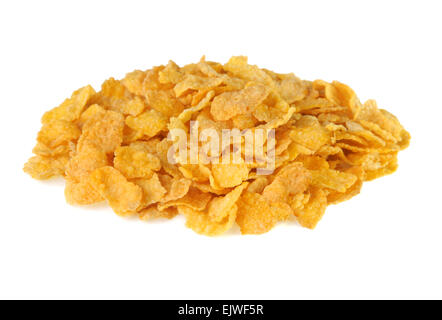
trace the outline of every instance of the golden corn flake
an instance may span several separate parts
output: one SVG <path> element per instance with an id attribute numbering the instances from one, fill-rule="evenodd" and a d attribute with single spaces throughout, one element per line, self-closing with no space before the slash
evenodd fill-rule
<path id="1" fill-rule="evenodd" d="M 180 101 L 176 99 L 174 92 L 171 90 L 147 90 L 146 93 L 146 99 L 149 106 L 151 108 L 168 117 L 175 116 L 181 112 L 184 108 L 184 105 Z"/>
<path id="2" fill-rule="evenodd" d="M 50 149 L 53 149 L 63 144 L 66 144 L 71 141 L 76 141 L 80 136 L 81 132 L 77 125 L 74 124 L 74 123 L 63 120 L 55 120 L 43 125 L 37 137 L 37 141 L 46 146 Z"/>
<path id="3" fill-rule="evenodd" d="M 161 131 L 166 129 L 167 122 L 167 118 L 160 112 L 154 109 L 150 109 L 135 117 L 131 116 L 128 116 L 125 121 L 127 125 L 132 129 L 140 132 L 144 135 L 149 137 L 153 137 Z"/>
<path id="4" fill-rule="evenodd" d="M 258 176 L 256 179 L 251 182 L 250 183 L 247 188 L 247 191 L 251 193 L 262 193 L 264 189 L 268 184 L 269 182 L 266 176 Z"/>
<path id="5" fill-rule="evenodd" d="M 331 189 L 340 192 L 344 192 L 353 185 L 357 181 L 357 177 L 349 173 L 339 171 L 330 169 L 321 169 L 319 170 L 311 170 L 312 180 L 311 184 L 316 187 L 323 188 Z"/>
<path id="6" fill-rule="evenodd" d="M 157 174 L 153 172 L 153 175 L 149 178 L 141 178 L 133 180 L 134 183 L 141 187 L 143 194 L 140 207 L 144 208 L 152 204 L 159 202 L 163 198 L 167 191 L 161 183 Z"/>
<path id="7" fill-rule="evenodd" d="M 64 175 L 65 168 L 70 158 L 66 156 L 54 157 L 46 157 L 37 155 L 30 158 L 24 166 L 23 170 L 34 178 L 34 179 L 43 180 L 56 176 Z"/>
<path id="8" fill-rule="evenodd" d="M 309 195 L 309 201 L 301 208 L 295 211 L 295 215 L 297 219 L 301 226 L 313 229 L 317 224 L 324 214 L 327 204 L 327 194 L 325 190 L 320 189 L 316 188 L 312 188 Z"/>
<path id="9" fill-rule="evenodd" d="M 147 221 L 160 218 L 171 219 L 177 215 L 178 215 L 178 210 L 174 207 L 170 207 L 165 209 L 161 211 L 155 206 L 154 205 L 139 211 L 138 215 L 141 220 Z"/>
<path id="10" fill-rule="evenodd" d="M 378 107 L 374 99 L 361 103 L 356 94 L 349 86 L 337 81 L 301 80 L 292 73 L 277 73 L 248 63 L 247 57 L 235 56 L 224 64 L 208 61 L 203 56 L 199 62 L 182 66 L 170 61 L 166 65 L 130 72 L 122 79 L 108 78 L 97 93 L 90 85 L 80 88 L 58 106 L 44 113 L 32 156 L 22 169 L 37 180 L 60 176 L 66 179 L 65 196 L 69 204 L 88 205 L 105 200 L 118 215 L 137 215 L 140 219 L 148 221 L 159 218 L 171 219 L 177 215 L 184 215 L 187 227 L 200 234 L 211 236 L 226 233 L 237 224 L 243 234 L 262 234 L 272 229 L 278 222 L 296 220 L 303 227 L 314 228 L 324 215 L 327 206 L 347 200 L 357 195 L 365 182 L 394 172 L 398 168 L 397 155 L 410 144 L 410 136 L 394 115 Z M 240 140 L 222 141 L 224 130 L 234 130 L 242 135 Z M 181 141 L 179 152 L 171 148 L 178 140 L 170 134 L 179 131 L 185 134 L 186 141 Z M 247 140 L 249 133 L 254 134 L 252 146 Z M 195 145 L 200 149 L 194 154 L 188 153 Z M 272 132 L 259 136 L 259 132 Z"/>
<path id="11" fill-rule="evenodd" d="M 237 204 L 238 206 L 237 222 L 243 234 L 260 234 L 268 231 L 275 226 L 277 222 L 287 219 L 291 214 L 291 209 L 286 203 L 271 203 L 262 195 L 255 193 L 245 192 L 243 196 L 239 200 Z"/>
<path id="12" fill-rule="evenodd" d="M 105 111 L 103 115 L 96 119 L 94 118 L 84 124 L 82 129 L 82 133 L 78 141 L 77 149 L 80 153 L 83 148 L 95 148 L 101 150 L 106 153 L 112 153 L 122 143 L 124 123 L 124 116 L 118 112 L 110 111 Z"/>
<path id="13" fill-rule="evenodd" d="M 258 82 L 268 86 L 272 87 L 276 85 L 271 77 L 265 70 L 261 69 L 255 65 L 249 65 L 247 57 L 241 56 L 237 57 L 232 57 L 224 66 L 224 70 L 229 72 L 233 75 L 244 80 Z"/>
<path id="14" fill-rule="evenodd" d="M 182 206 L 186 206 L 190 208 L 195 210 L 200 211 L 204 210 L 213 196 L 209 193 L 201 192 L 196 188 L 191 187 L 185 196 L 175 200 L 168 201 L 163 203 L 159 203 L 157 207 L 161 211 L 165 210 L 171 207 Z"/>
<path id="15" fill-rule="evenodd" d="M 211 105 L 211 113 L 214 119 L 220 121 L 228 120 L 237 115 L 241 115 L 253 112 L 256 108 L 267 97 L 269 90 L 266 86 L 259 84 L 253 85 L 253 84 L 241 90 L 223 93 L 215 97 Z"/>
<path id="16" fill-rule="evenodd" d="M 186 206 L 178 206 L 178 212 L 182 214 L 186 217 L 186 226 L 190 228 L 196 232 L 203 235 L 214 236 L 222 234 L 226 232 L 233 227 L 236 217 L 237 211 L 237 207 L 235 203 L 226 213 L 225 211 L 225 217 L 222 221 L 218 222 L 211 219 L 208 213 L 204 211 L 198 211 Z"/>
<path id="17" fill-rule="evenodd" d="M 124 79 L 122 79 L 122 83 L 126 88 L 128 91 L 134 95 L 141 96 L 143 96 L 144 92 L 144 88 L 143 84 L 146 77 L 146 73 L 140 70 L 135 70 L 135 71 L 128 73 Z"/>
<path id="18" fill-rule="evenodd" d="M 217 186 L 219 186 L 222 188 L 227 188 L 234 187 L 242 183 L 248 177 L 249 169 L 245 163 L 238 163 L 240 164 L 231 163 L 225 164 L 221 163 L 219 164 L 213 164 L 212 169 L 213 177 Z"/>
<path id="19" fill-rule="evenodd" d="M 187 194 L 192 183 L 193 182 L 189 180 L 184 178 L 176 179 L 178 178 L 172 178 L 168 175 L 161 175 L 160 178 L 162 185 L 166 188 L 167 192 L 161 201 L 166 202 L 175 200 L 179 199 L 183 197 Z"/>
<path id="20" fill-rule="evenodd" d="M 186 75 L 184 79 L 180 82 L 175 85 L 174 90 L 177 97 L 182 96 L 186 91 L 191 90 L 203 90 L 207 91 L 213 89 L 219 85 L 223 82 L 223 78 L 212 78 L 202 77 L 190 74 L 191 75 Z"/>
<path id="21" fill-rule="evenodd" d="M 209 205 L 208 212 L 209 217 L 214 221 L 218 222 L 223 220 L 226 216 L 226 215 L 235 204 L 238 200 L 241 194 L 248 184 L 249 183 L 245 182 L 224 196 L 222 197 L 217 197 L 212 200 Z"/>
<path id="22" fill-rule="evenodd" d="M 78 182 L 72 180 L 67 177 L 66 179 L 65 194 L 65 198 L 68 203 L 74 205 L 88 205 L 103 201 L 105 199 L 101 195 L 92 185 L 88 179 Z"/>
<path id="23" fill-rule="evenodd" d="M 90 148 L 85 148 L 78 152 L 70 158 L 69 162 L 66 168 L 66 175 L 70 178 L 77 181 L 83 180 L 87 176 L 93 171 L 98 168 L 108 165 L 109 160 L 105 152 L 93 147 L 88 147 Z"/>
<path id="24" fill-rule="evenodd" d="M 159 171 L 161 168 L 161 164 L 159 158 L 152 154 L 144 150 L 139 150 L 138 148 L 131 146 L 120 146 L 115 150 L 114 167 L 122 173 L 128 178 L 150 178 L 154 171 Z"/>
<path id="25" fill-rule="evenodd" d="M 181 81 L 183 80 L 184 76 L 185 76 L 183 72 L 181 72 L 179 67 L 175 62 L 171 61 L 169 61 L 165 68 L 158 73 L 158 78 L 159 82 L 165 84 L 169 83 L 176 84 Z"/>
<path id="26" fill-rule="evenodd" d="M 66 99 L 61 105 L 45 113 L 42 118 L 42 123 L 48 123 L 56 120 L 73 121 L 79 118 L 84 109 L 91 100 L 96 93 L 94 89 L 90 86 L 86 86 L 77 90 L 72 94 L 71 98 Z"/>
<path id="27" fill-rule="evenodd" d="M 137 185 L 127 180 L 119 171 L 112 167 L 107 166 L 95 170 L 91 175 L 90 180 L 92 185 L 95 189 L 103 198 L 107 200 L 109 204 L 116 213 L 120 215 L 134 214 L 139 207 L 142 199 L 142 189 Z"/>
<path id="28" fill-rule="evenodd" d="M 306 190 L 311 181 L 309 171 L 303 167 L 301 163 L 295 162 L 284 167 L 277 173 L 275 178 L 272 183 L 265 187 L 261 194 L 269 201 L 272 202 L 288 202 L 289 197 L 303 192 Z"/>
<path id="29" fill-rule="evenodd" d="M 32 151 L 34 154 L 43 156 L 48 157 L 57 157 L 63 155 L 67 156 L 69 159 L 69 154 L 75 151 L 76 146 L 74 142 L 72 141 L 68 141 L 55 147 L 51 148 L 44 144 L 37 141 L 37 142 Z"/>
<path id="30" fill-rule="evenodd" d="M 330 139 L 330 134 L 319 122 L 316 117 L 312 116 L 304 116 L 296 122 L 294 126 L 290 132 L 290 137 L 295 143 L 300 145 L 312 151 L 312 152 L 316 152 L 320 147 L 328 143 Z"/>
<path id="31" fill-rule="evenodd" d="M 108 165 L 109 161 L 108 157 L 104 151 L 92 147 L 82 148 L 81 151 L 72 156 L 68 163 L 67 163 L 65 172 L 67 183 L 66 181 L 65 195 L 67 202 L 71 204 L 78 204 L 80 205 L 91 204 L 102 201 L 103 199 L 99 193 L 93 188 L 90 182 L 90 175 L 94 170 Z"/>

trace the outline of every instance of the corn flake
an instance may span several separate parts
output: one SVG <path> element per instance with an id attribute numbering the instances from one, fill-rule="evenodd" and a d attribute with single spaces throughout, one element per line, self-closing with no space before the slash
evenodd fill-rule
<path id="1" fill-rule="evenodd" d="M 143 196 L 142 189 L 137 185 L 129 181 L 117 170 L 110 166 L 106 166 L 95 170 L 91 175 L 90 182 L 94 188 L 103 198 L 107 200 L 109 204 L 116 213 L 120 215 L 129 215 L 135 213 L 139 207 Z"/>

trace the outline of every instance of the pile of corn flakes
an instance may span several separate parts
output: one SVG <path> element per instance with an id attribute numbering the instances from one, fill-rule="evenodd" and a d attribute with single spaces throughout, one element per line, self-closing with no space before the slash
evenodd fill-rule
<path id="1" fill-rule="evenodd" d="M 323 215 L 327 206 L 349 199 L 359 193 L 363 183 L 395 171 L 397 167 L 397 153 L 408 146 L 410 138 L 395 116 L 377 106 L 373 99 L 361 104 L 352 88 L 340 82 L 310 81 L 301 80 L 293 74 L 280 74 L 248 64 L 246 56 L 233 57 L 225 64 L 206 61 L 204 57 L 197 63 L 180 67 L 173 62 L 145 71 L 135 70 L 121 80 L 110 78 L 102 84 L 101 91 L 97 92 L 90 86 L 80 88 L 60 105 L 44 114 L 33 156 L 25 165 L 23 170 L 38 180 L 62 175 L 66 181 L 65 195 L 68 203 L 86 205 L 106 200 L 116 213 L 123 216 L 136 215 L 142 219 L 171 218 L 179 214 L 185 215 L 187 226 L 202 235 L 220 235 L 238 224 L 242 234 L 259 234 L 267 232 L 280 221 L 295 219 L 304 227 L 314 228 Z M 210 128 L 220 132 L 225 129 L 254 130 L 258 128 L 274 129 L 275 139 L 275 170 L 270 174 L 257 174 L 257 169 L 263 164 L 259 161 L 232 163 L 209 163 L 202 161 L 190 164 L 178 161 L 169 162 L 168 151 L 173 143 L 168 137 L 169 132 L 176 127 L 189 133 L 191 121 L 196 121 L 200 129 Z"/>

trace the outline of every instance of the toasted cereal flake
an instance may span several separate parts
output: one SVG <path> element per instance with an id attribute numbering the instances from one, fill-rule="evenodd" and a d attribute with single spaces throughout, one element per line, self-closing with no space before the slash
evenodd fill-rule
<path id="1" fill-rule="evenodd" d="M 136 116 L 143 112 L 143 111 L 146 107 L 146 104 L 144 99 L 138 96 L 137 96 L 123 104 L 121 108 L 121 113 L 125 114 L 126 115 Z"/>
<path id="2" fill-rule="evenodd" d="M 104 200 L 100 193 L 92 186 L 89 180 L 86 180 L 78 182 L 74 181 L 67 177 L 66 179 L 65 196 L 67 203 L 74 205 L 88 205 L 100 202 Z"/>
<path id="3" fill-rule="evenodd" d="M 134 179 L 133 182 L 139 186 L 140 186 L 143 192 L 143 196 L 142 198 L 140 207 L 144 208 L 152 204 L 159 202 L 163 198 L 167 191 L 162 185 L 157 174 L 154 172 L 150 178 L 144 178 Z"/>
<path id="4" fill-rule="evenodd" d="M 161 114 L 167 117 L 175 116 L 179 114 L 184 108 L 183 104 L 178 100 L 176 98 L 173 90 L 148 90 L 146 93 L 146 99 L 149 106 L 153 109 L 157 111 Z"/>
<path id="5" fill-rule="evenodd" d="M 290 198 L 288 202 L 289 205 L 293 211 L 294 214 L 299 210 L 304 208 L 305 204 L 309 201 L 310 195 L 310 194 L 305 192 L 303 193 L 299 193 Z"/>
<path id="6" fill-rule="evenodd" d="M 270 204 L 263 195 L 255 193 L 245 192 L 239 200 L 237 204 L 238 210 L 236 222 L 237 222 L 243 234 L 261 234 L 267 232 L 274 227 L 277 222 L 287 219 L 291 214 L 291 209 L 287 204 L 279 203 Z"/>
<path id="7" fill-rule="evenodd" d="M 302 226 L 307 228 L 314 229 L 319 221 L 322 217 L 324 215 L 327 204 L 327 198 L 326 193 L 323 189 L 313 188 L 310 193 L 309 201 L 305 204 L 303 208 L 295 211 L 295 215 L 297 216 L 298 221 Z"/>
<path id="8" fill-rule="evenodd" d="M 167 140 L 167 138 L 164 138 L 164 139 L 157 143 L 156 146 L 156 154 L 159 158 L 160 159 L 162 168 L 170 175 L 174 177 L 182 177 L 181 173 L 176 165 L 170 163 L 167 156 L 169 149 L 172 145 L 172 142 Z"/>
<path id="9" fill-rule="evenodd" d="M 297 161 L 302 162 L 303 166 L 308 169 L 311 170 L 329 169 L 329 164 L 325 158 L 319 156 L 313 155 L 302 155 L 297 158 Z"/>
<path id="10" fill-rule="evenodd" d="M 273 202 L 287 202 L 289 197 L 305 191 L 307 188 L 311 180 L 310 172 L 304 168 L 301 163 L 295 162 L 280 169 L 272 183 L 265 187 L 262 194 L 268 201 Z"/>
<path id="11" fill-rule="evenodd" d="M 249 183 L 245 182 L 240 185 L 224 196 L 215 198 L 210 202 L 208 210 L 208 214 L 210 218 L 214 221 L 219 222 L 223 220 L 226 216 L 226 215 L 235 204 L 238 200 L 241 194 L 248 184 Z"/>
<path id="12" fill-rule="evenodd" d="M 65 197 L 68 203 L 73 204 L 78 204 L 82 205 L 95 203 L 104 200 L 101 196 L 92 186 L 90 182 L 90 175 L 94 170 L 108 165 L 109 161 L 105 152 L 102 151 L 93 147 L 82 148 L 81 152 L 76 153 L 69 161 L 66 166 L 66 180 Z"/>
<path id="13" fill-rule="evenodd" d="M 193 114 L 201 110 L 207 106 L 212 98 L 214 97 L 215 93 L 213 90 L 208 92 L 202 100 L 195 106 L 187 109 L 182 112 L 178 117 L 179 120 L 183 123 L 184 123 L 190 120 L 192 115 Z"/>
<path id="14" fill-rule="evenodd" d="M 126 124 L 134 130 L 142 132 L 145 135 L 149 137 L 153 137 L 161 131 L 166 129 L 167 123 L 167 118 L 163 114 L 156 110 L 152 109 L 144 112 L 136 117 L 130 116 L 126 117 Z"/>
<path id="15" fill-rule="evenodd" d="M 269 183 L 268 178 L 265 176 L 259 176 L 249 184 L 247 188 L 247 191 L 251 193 L 262 193 L 264 189 Z"/>
<path id="16" fill-rule="evenodd" d="M 140 219 L 145 221 L 149 221 L 155 219 L 162 218 L 167 219 L 171 219 L 178 215 L 178 212 L 176 208 L 172 207 L 167 208 L 161 211 L 154 205 L 140 211 L 138 214 Z"/>
<path id="17" fill-rule="evenodd" d="M 210 78 L 202 77 L 190 74 L 185 76 L 183 80 L 175 85 L 174 90 L 177 97 L 182 96 L 186 91 L 191 90 L 203 90 L 208 91 L 218 86 L 223 82 L 223 78 Z"/>
<path id="18" fill-rule="evenodd" d="M 137 185 L 129 181 L 117 170 L 110 166 L 106 166 L 95 170 L 91 175 L 90 180 L 91 184 L 100 195 L 107 200 L 109 204 L 116 213 L 120 215 L 129 215 L 135 213 L 141 202 L 143 193 L 141 188 Z"/>
<path id="19" fill-rule="evenodd" d="M 330 138 L 328 131 L 323 128 L 320 124 L 318 120 L 313 116 L 304 116 L 296 122 L 295 126 L 291 132 L 290 131 L 290 136 L 294 142 L 315 152 L 322 146 L 329 142 Z"/>
<path id="20" fill-rule="evenodd" d="M 213 196 L 209 193 L 200 192 L 197 188 L 191 187 L 190 188 L 187 194 L 181 198 L 162 203 L 159 203 L 157 207 L 161 211 L 165 210 L 171 207 L 182 206 L 186 206 L 195 210 L 200 211 L 204 210 Z"/>
<path id="21" fill-rule="evenodd" d="M 183 213 L 188 227 L 201 234 L 213 236 L 228 232 L 237 222 L 243 234 L 259 234 L 269 231 L 280 221 L 296 218 L 301 226 L 313 229 L 322 217 L 327 206 L 350 199 L 361 191 L 363 183 L 394 172 L 398 168 L 397 155 L 410 144 L 410 135 L 394 115 L 378 107 L 376 101 L 369 100 L 362 104 L 353 90 L 347 85 L 337 81 L 301 80 L 292 73 L 278 73 L 249 64 L 245 56 L 232 57 L 226 64 L 208 61 L 203 56 L 198 62 L 180 66 L 173 62 L 146 70 L 134 70 L 121 79 L 108 78 L 97 93 L 90 85 L 80 88 L 60 105 L 44 114 L 33 154 L 22 170 L 36 179 L 47 179 L 58 175 L 66 179 L 65 198 L 69 204 L 86 205 L 106 200 L 116 213 L 123 215 L 136 214 L 140 219 L 171 218 Z M 238 141 L 222 141 L 224 130 L 234 130 L 242 135 Z M 169 140 L 172 130 L 175 135 L 178 130 L 187 135 L 186 143 Z"/>
<path id="22" fill-rule="evenodd" d="M 76 146 L 74 142 L 72 141 L 68 141 L 65 143 L 61 144 L 56 147 L 51 148 L 44 144 L 38 141 L 32 151 L 34 154 L 46 157 L 52 157 L 52 158 L 64 155 L 68 157 L 70 153 L 74 152 Z"/>
<path id="23" fill-rule="evenodd" d="M 227 188 L 234 187 L 241 184 L 245 180 L 247 179 L 249 171 L 247 164 L 243 163 L 238 164 L 230 163 L 225 164 L 221 163 L 217 164 L 213 164 L 212 167 L 213 178 L 214 178 L 216 185 L 222 188 Z"/>
<path id="24" fill-rule="evenodd" d="M 263 70 L 254 65 L 249 65 L 247 57 L 241 56 L 236 56 L 238 57 L 233 57 L 224 65 L 224 69 L 232 74 L 237 77 L 248 81 L 252 81 L 261 83 L 267 86 L 272 87 L 275 85 L 273 79 Z"/>
<path id="25" fill-rule="evenodd" d="M 238 209 L 236 205 L 233 205 L 228 212 L 225 213 L 226 217 L 220 222 L 213 221 L 209 216 L 207 212 L 202 211 L 198 211 L 186 206 L 178 206 L 178 212 L 182 214 L 186 217 L 186 226 L 191 229 L 200 234 L 210 236 L 214 236 L 222 234 L 231 229 L 235 222 L 237 210 Z"/>
<path id="26" fill-rule="evenodd" d="M 50 178 L 56 176 L 64 175 L 65 167 L 69 159 L 67 156 L 51 157 L 46 157 L 38 155 L 30 158 L 24 166 L 23 170 L 30 175 L 35 179 L 41 180 L 45 180 Z"/>
<path id="27" fill-rule="evenodd" d="M 336 95 L 342 105 L 348 107 L 351 115 L 355 117 L 359 114 L 361 107 L 361 105 L 354 91 L 348 86 L 344 84 L 337 81 L 333 81 L 332 84 L 336 89 Z"/>
<path id="28" fill-rule="evenodd" d="M 77 121 L 78 127 L 82 128 L 86 122 L 93 122 L 97 121 L 101 118 L 106 114 L 106 109 L 105 109 L 101 106 L 98 104 L 93 104 L 86 108 L 84 112 L 82 112 L 78 120 Z"/>
<path id="29" fill-rule="evenodd" d="M 293 77 L 286 78 L 282 80 L 278 83 L 278 88 L 280 92 L 281 96 L 287 103 L 291 104 L 301 100 L 308 94 L 308 90 L 304 83 L 299 79 L 293 76 Z"/>
<path id="30" fill-rule="evenodd" d="M 108 159 L 105 152 L 96 148 L 92 147 L 88 147 L 83 149 L 71 157 L 66 167 L 66 175 L 71 179 L 78 182 L 84 180 L 88 178 L 90 173 L 96 169 L 108 165 Z"/>
<path id="31" fill-rule="evenodd" d="M 208 192 L 214 195 L 224 195 L 231 191 L 231 189 L 229 188 L 216 188 L 212 187 L 210 183 L 203 183 L 193 182 L 192 185 L 194 186 L 202 192 Z"/>
<path id="32" fill-rule="evenodd" d="M 96 92 L 90 85 L 79 89 L 72 94 L 71 98 L 66 99 L 61 105 L 45 113 L 42 118 L 42 123 L 45 124 L 55 120 L 73 121 L 77 119 L 90 101 L 93 96 Z"/>
<path id="33" fill-rule="evenodd" d="M 340 192 L 332 190 L 330 190 L 327 196 L 327 204 L 336 204 L 340 202 L 348 200 L 360 193 L 362 186 L 363 182 L 365 179 L 365 172 L 361 167 L 356 166 L 348 168 L 345 172 L 351 174 L 357 177 L 356 182 L 344 192 Z"/>
<path id="34" fill-rule="evenodd" d="M 368 169 L 365 172 L 365 181 L 370 181 L 375 179 L 392 173 L 396 170 L 398 166 L 397 161 L 397 157 L 394 153 L 389 155 L 380 155 L 381 160 L 382 162 L 382 166 L 378 168 L 372 170 Z"/>
<path id="35" fill-rule="evenodd" d="M 186 164 L 179 167 L 180 172 L 182 173 L 185 178 L 198 182 L 204 182 L 208 181 L 211 174 L 211 173 L 210 169 L 206 166 L 202 164 L 194 165 L 190 164 Z"/>
<path id="36" fill-rule="evenodd" d="M 174 62 L 170 60 L 164 69 L 159 72 L 158 75 L 159 82 L 164 84 L 168 83 L 177 84 L 177 83 L 182 81 L 185 75 L 182 73 L 178 65 Z"/>
<path id="37" fill-rule="evenodd" d="M 80 129 L 74 123 L 63 120 L 55 120 L 50 122 L 43 125 L 37 137 L 37 141 L 51 149 L 55 148 L 63 144 L 67 144 L 68 142 L 77 140 L 81 133 Z"/>
<path id="38" fill-rule="evenodd" d="M 246 114 L 238 115 L 232 118 L 234 128 L 243 129 L 252 128 L 256 126 L 257 122 L 253 115 L 249 113 L 250 114 Z"/>
<path id="39" fill-rule="evenodd" d="M 173 88 L 173 84 L 172 86 L 168 84 L 164 84 L 159 81 L 159 72 L 160 72 L 166 68 L 163 66 L 158 66 L 146 71 L 142 86 L 144 92 L 148 91 L 149 90 L 158 90 L 156 89 L 167 90 Z"/>
<path id="40" fill-rule="evenodd" d="M 265 86 L 261 84 L 253 84 L 241 90 L 223 93 L 215 97 L 211 105 L 211 113 L 215 120 L 222 121 L 228 120 L 235 116 L 250 113 L 254 111 L 258 105 L 260 105 L 267 96 L 270 90 Z"/>
<path id="41" fill-rule="evenodd" d="M 266 129 L 275 129 L 288 123 L 290 120 L 294 115 L 296 111 L 296 107 L 291 107 L 284 113 L 279 117 L 277 117 L 271 120 L 265 124 L 257 126 L 257 128 Z"/>
<path id="42" fill-rule="evenodd" d="M 84 124 L 82 129 L 82 133 L 78 141 L 77 149 L 79 153 L 83 148 L 95 148 L 101 150 L 106 153 L 114 152 L 114 151 L 121 143 L 123 138 L 124 116 L 118 112 L 112 111 L 106 111 L 103 116 L 97 119 L 92 119 Z"/>
<path id="43" fill-rule="evenodd" d="M 126 114 L 130 111 L 129 102 L 132 100 L 133 96 L 126 88 L 121 81 L 111 78 L 102 83 L 102 89 L 97 95 L 97 103 L 98 103 L 108 109 L 125 114 Z"/>
<path id="44" fill-rule="evenodd" d="M 335 190 L 339 192 L 344 192 L 356 182 L 357 177 L 349 173 L 341 172 L 335 170 L 329 169 L 322 169 L 318 170 L 311 170 L 312 178 L 312 185 L 317 187 L 330 189 Z"/>
<path id="45" fill-rule="evenodd" d="M 125 86 L 128 91 L 135 95 L 143 96 L 144 92 L 144 88 L 143 84 L 144 80 L 146 77 L 146 72 L 144 72 L 140 70 L 136 70 L 125 75 L 127 76 L 122 80 L 122 84 Z"/>
<path id="46" fill-rule="evenodd" d="M 161 175 L 160 178 L 162 184 L 168 192 L 161 201 L 162 203 L 179 199 L 183 197 L 187 194 L 192 183 L 192 181 L 184 178 L 176 179 L 178 178 L 172 178 L 167 175 Z"/>
<path id="47" fill-rule="evenodd" d="M 152 138 L 148 140 L 142 140 L 131 142 L 129 146 L 135 149 L 142 151 L 144 151 L 151 154 L 156 154 L 157 152 L 157 144 L 160 143 L 161 139 L 159 138 Z"/>
<path id="48" fill-rule="evenodd" d="M 158 157 L 144 150 L 137 149 L 136 147 L 130 146 L 120 146 L 115 150 L 114 167 L 122 173 L 128 178 L 150 178 L 154 171 L 159 171 L 161 168 L 161 163 Z"/>

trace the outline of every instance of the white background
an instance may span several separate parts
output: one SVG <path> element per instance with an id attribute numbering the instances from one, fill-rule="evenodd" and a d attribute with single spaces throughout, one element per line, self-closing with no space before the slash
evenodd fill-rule
<path id="1" fill-rule="evenodd" d="M 1 168 L 0 247 L 0 298 L 232 298 L 283 298 L 442 298 L 441 131 L 442 104 L 441 99 L 441 1 L 196 1 L 78 1 L 2 1 L 0 5 Z M 117 217 L 105 204 L 89 208 L 68 206 L 64 200 L 62 179 L 45 182 L 35 181 L 21 171 L 23 164 L 30 156 L 43 112 L 61 103 L 73 90 L 90 83 L 96 88 L 109 76 L 120 78 L 133 69 L 147 69 L 172 59 L 180 65 L 197 61 L 204 53 L 208 60 L 226 62 L 231 55 L 248 55 L 251 63 L 280 72 L 292 72 L 305 79 L 339 80 L 352 86 L 363 101 L 372 98 L 397 116 L 412 135 L 411 146 L 399 155 L 399 170 L 395 174 L 365 184 L 361 194 L 350 201 L 329 207 L 325 216 L 313 232 L 291 223 L 281 225 L 262 236 L 240 236 L 237 231 L 229 235 L 215 238 L 203 237 L 184 227 L 184 219 L 149 223 Z"/>

